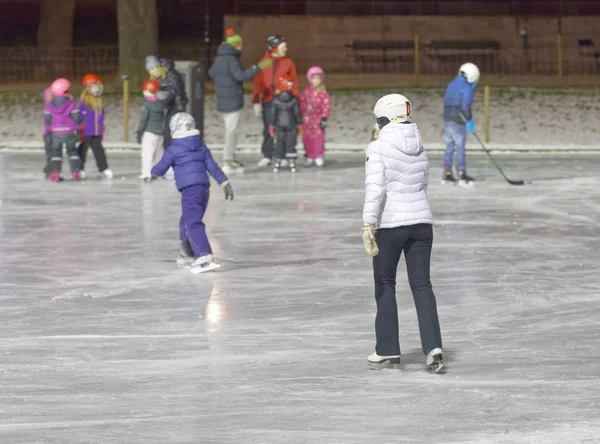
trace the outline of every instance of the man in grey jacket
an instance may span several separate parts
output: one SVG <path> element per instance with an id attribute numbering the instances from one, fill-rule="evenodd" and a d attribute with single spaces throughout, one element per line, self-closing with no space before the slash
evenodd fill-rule
<path id="1" fill-rule="evenodd" d="M 208 73 L 215 83 L 217 106 L 217 110 L 222 116 L 225 127 L 225 138 L 223 170 L 226 174 L 238 172 L 243 173 L 243 165 L 236 161 L 235 154 L 237 142 L 237 132 L 244 103 L 244 97 L 243 82 L 251 80 L 263 69 L 271 64 L 272 60 L 266 60 L 245 70 L 240 61 L 240 57 L 243 44 L 242 37 L 231 29 L 226 29 L 226 37 L 224 42 L 219 46 L 215 60 Z"/>

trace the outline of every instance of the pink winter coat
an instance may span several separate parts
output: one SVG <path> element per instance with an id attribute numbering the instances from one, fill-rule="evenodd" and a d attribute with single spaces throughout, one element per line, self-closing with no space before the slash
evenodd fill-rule
<path id="1" fill-rule="evenodd" d="M 301 94 L 300 104 L 303 118 L 304 127 L 303 127 L 305 136 L 309 137 L 323 135 L 324 131 L 320 126 L 321 119 L 325 118 L 329 119 L 331 107 L 329 95 L 325 89 L 318 91 L 309 86 Z"/>

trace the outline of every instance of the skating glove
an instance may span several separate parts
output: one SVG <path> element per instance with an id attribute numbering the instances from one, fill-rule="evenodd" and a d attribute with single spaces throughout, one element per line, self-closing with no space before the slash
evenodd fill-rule
<path id="1" fill-rule="evenodd" d="M 262 105 L 259 103 L 257 103 L 253 105 L 253 107 L 254 113 L 257 118 L 261 118 L 262 114 Z"/>
<path id="2" fill-rule="evenodd" d="M 136 139 L 138 144 L 141 144 L 142 142 L 142 133 L 138 132 L 136 135 Z"/>
<path id="3" fill-rule="evenodd" d="M 262 70 L 272 65 L 273 62 L 272 59 L 267 59 L 260 61 L 257 65 L 260 70 Z"/>
<path id="4" fill-rule="evenodd" d="M 302 125 L 297 125 L 298 135 L 301 136 L 304 134 L 304 130 Z"/>
<path id="5" fill-rule="evenodd" d="M 225 199 L 233 201 L 234 199 L 234 192 L 232 187 L 229 181 L 226 181 L 221 185 L 224 191 L 225 195 Z"/>
<path id="6" fill-rule="evenodd" d="M 276 137 L 275 136 L 275 128 L 272 124 L 270 127 L 269 125 L 269 133 L 272 138 Z"/>
<path id="7" fill-rule="evenodd" d="M 363 228 L 363 235 L 362 235 L 364 247 L 367 254 L 372 257 L 379 255 L 379 249 L 375 239 L 376 227 L 373 225 L 365 225 Z"/>
<path id="8" fill-rule="evenodd" d="M 326 117 L 322 117 L 324 118 L 321 118 L 320 125 L 321 129 L 326 129 L 328 125 L 328 122 Z"/>
<path id="9" fill-rule="evenodd" d="M 467 131 L 471 134 L 473 134 L 475 133 L 475 129 L 473 120 L 469 120 L 468 122 L 467 120 L 466 127 Z"/>

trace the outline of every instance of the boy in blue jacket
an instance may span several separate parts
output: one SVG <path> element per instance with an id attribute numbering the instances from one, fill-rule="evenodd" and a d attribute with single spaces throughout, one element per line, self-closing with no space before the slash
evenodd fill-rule
<path id="1" fill-rule="evenodd" d="M 226 176 L 213 159 L 210 151 L 200 139 L 200 133 L 196 128 L 196 123 L 192 116 L 186 113 L 176 113 L 170 121 L 170 129 L 172 136 L 171 144 L 167 147 L 161 160 L 152 169 L 151 173 L 153 177 L 164 176 L 172 166 L 174 172 L 176 185 L 181 194 L 182 200 L 182 215 L 180 221 L 181 254 L 177 261 L 179 265 L 190 266 L 193 273 L 200 273 L 221 267 L 213 261 L 212 250 L 206 234 L 205 226 L 202 220 L 208 204 L 210 183 L 209 174 L 220 184 L 225 193 L 225 198 L 233 200 L 233 189 Z"/>
<path id="2" fill-rule="evenodd" d="M 473 100 L 474 89 L 480 77 L 480 72 L 477 66 L 471 63 L 465 63 L 460 67 L 458 75 L 448 86 L 444 98 L 444 138 L 446 145 L 446 149 L 444 157 L 444 169 L 442 183 L 456 183 L 452 170 L 454 153 L 456 150 L 456 157 L 459 185 L 469 185 L 476 180 L 466 173 L 466 131 L 472 134 L 475 132 L 471 109 Z"/>

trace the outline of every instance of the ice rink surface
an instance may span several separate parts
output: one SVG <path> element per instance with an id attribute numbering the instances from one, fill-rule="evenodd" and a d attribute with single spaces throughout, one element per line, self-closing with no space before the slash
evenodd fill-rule
<path id="1" fill-rule="evenodd" d="M 438 301 L 447 373 L 433 376 L 424 370 L 414 307 L 402 261 L 398 277 L 403 371 L 370 371 L 365 357 L 373 351 L 375 307 L 370 263 L 361 246 L 363 159 L 362 154 L 332 154 L 325 170 L 299 168 L 297 173 L 249 170 L 244 176 L 231 178 L 237 195 L 233 203 L 224 201 L 221 190 L 213 186 L 206 224 L 221 270 L 198 276 L 177 268 L 179 197 L 172 182 L 139 183 L 137 154 L 110 153 L 108 158 L 116 176 L 112 183 L 92 177 L 87 182 L 51 184 L 41 179 L 42 153 L 0 153 L 0 444 L 148 444 L 261 443 L 310 444 L 423 443 L 600 443 L 600 157 L 579 155 L 497 155 L 509 178 L 534 180 L 533 187 L 508 186 L 483 156 L 469 156 L 470 173 L 481 180 L 471 189 L 440 186 L 441 156 L 431 156 L 430 197 L 436 222 L 431 281 Z M 249 165 L 257 156 L 243 156 Z M 92 157 L 87 172 L 95 173 Z"/>

